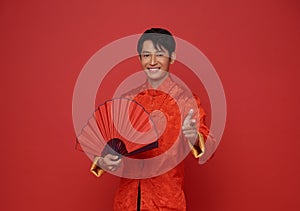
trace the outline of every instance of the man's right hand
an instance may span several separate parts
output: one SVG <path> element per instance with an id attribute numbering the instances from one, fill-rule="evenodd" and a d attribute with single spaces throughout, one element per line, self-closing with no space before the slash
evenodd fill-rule
<path id="1" fill-rule="evenodd" d="M 98 162 L 99 162 L 99 166 L 104 170 L 109 171 L 115 171 L 120 167 L 122 159 L 117 155 L 108 154 L 106 155 L 105 156 L 100 158 Z"/>

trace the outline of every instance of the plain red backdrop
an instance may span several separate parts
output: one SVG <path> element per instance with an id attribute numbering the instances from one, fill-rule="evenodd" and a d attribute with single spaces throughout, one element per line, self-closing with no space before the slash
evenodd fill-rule
<path id="1" fill-rule="evenodd" d="M 83 66 L 94 53 L 110 42 L 128 35 L 141 33 L 148 27 L 159 26 L 167 28 L 177 36 L 190 42 L 197 47 L 210 59 L 217 71 L 223 84 L 227 100 L 228 112 L 226 127 L 223 138 L 215 156 L 209 163 L 201 166 L 190 156 L 186 159 L 186 178 L 185 187 L 189 211 L 210 210 L 299 210 L 300 180 L 299 127 L 298 120 L 300 116 L 299 106 L 300 98 L 299 90 L 300 6 L 299 2 L 292 0 L 241 1 L 237 0 L 223 1 L 219 0 L 171 1 L 78 1 L 0 1 L 1 107 L 1 199 L 0 210 L 79 210 L 111 210 L 114 191 L 119 179 L 108 174 L 99 179 L 89 173 L 90 161 L 83 153 L 74 150 L 75 134 L 72 123 L 72 97 L 74 85 Z M 125 67 L 136 68 L 131 62 L 125 63 Z M 209 103 L 205 99 L 204 105 L 209 108 Z"/>

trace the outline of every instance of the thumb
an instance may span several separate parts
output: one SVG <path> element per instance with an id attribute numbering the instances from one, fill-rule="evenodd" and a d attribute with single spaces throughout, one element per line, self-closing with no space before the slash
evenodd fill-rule
<path id="1" fill-rule="evenodd" d="M 190 109 L 184 121 L 185 126 L 186 124 L 190 124 L 190 120 L 192 119 L 194 112 L 194 110 L 192 109 Z"/>
<path id="2" fill-rule="evenodd" d="M 118 155 L 108 154 L 107 153 L 106 157 L 111 160 L 116 160 L 120 157 Z"/>

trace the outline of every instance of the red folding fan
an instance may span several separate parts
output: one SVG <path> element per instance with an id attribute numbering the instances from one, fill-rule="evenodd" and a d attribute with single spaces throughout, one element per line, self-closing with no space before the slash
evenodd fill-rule
<path id="1" fill-rule="evenodd" d="M 98 156 L 104 156 L 109 153 L 119 155 L 128 156 L 136 154 L 158 147 L 158 134 L 149 113 L 139 104 L 132 100 L 124 98 L 119 98 L 117 99 L 110 100 L 99 106 L 92 116 L 88 121 L 87 125 L 82 129 L 81 133 L 77 138 L 77 147 L 87 153 Z"/>

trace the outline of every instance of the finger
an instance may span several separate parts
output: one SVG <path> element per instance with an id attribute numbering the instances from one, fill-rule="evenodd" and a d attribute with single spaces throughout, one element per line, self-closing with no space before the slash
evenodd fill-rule
<path id="1" fill-rule="evenodd" d="M 121 166 L 121 164 L 119 164 L 115 166 L 112 166 L 111 171 L 115 171 L 118 170 Z"/>
<path id="2" fill-rule="evenodd" d="M 190 129 L 195 130 L 196 130 L 196 120 L 194 119 L 189 120 L 191 121 L 186 121 L 184 125 L 182 126 L 182 130 L 192 130 Z"/>
<path id="3" fill-rule="evenodd" d="M 195 128 L 196 124 L 196 120 L 195 119 L 191 119 L 190 122 L 189 126 L 192 128 Z"/>
<path id="4" fill-rule="evenodd" d="M 197 131 L 195 130 L 185 130 L 187 131 L 183 131 L 183 135 L 187 136 L 190 135 L 196 135 L 197 133 Z"/>
<path id="5" fill-rule="evenodd" d="M 194 110 L 192 109 L 190 109 L 184 121 L 184 123 L 188 123 L 192 118 L 194 113 Z"/>
<path id="6" fill-rule="evenodd" d="M 107 166 L 106 169 L 110 171 L 112 171 L 113 167 L 114 166 Z"/>
<path id="7" fill-rule="evenodd" d="M 183 131 L 183 133 L 184 137 L 189 138 L 193 138 L 198 136 L 198 134 L 196 130 L 189 130 L 187 131 Z"/>
<path id="8" fill-rule="evenodd" d="M 117 158 L 113 155 L 111 156 L 105 156 L 103 160 L 105 165 L 120 165 L 118 164 L 122 161 L 121 160 L 120 158 L 116 160 L 115 158 Z M 114 159 L 111 159 L 112 158 Z"/>
<path id="9" fill-rule="evenodd" d="M 193 136 L 197 136 L 197 133 L 195 132 L 187 132 L 189 133 L 184 133 L 184 136 L 187 137 Z"/>
<path id="10" fill-rule="evenodd" d="M 192 128 L 186 128 L 181 131 L 185 134 L 192 133 L 196 133 L 197 131 L 198 130 L 194 127 Z"/>
<path id="11" fill-rule="evenodd" d="M 112 171 L 112 172 L 117 170 L 118 168 L 118 166 L 108 166 L 107 169 L 108 171 Z"/>
<path id="12" fill-rule="evenodd" d="M 119 160 L 109 160 L 105 163 L 108 165 L 113 166 L 117 166 L 121 163 L 121 159 L 117 159 Z"/>
<path id="13" fill-rule="evenodd" d="M 188 132 L 192 131 L 193 132 L 197 131 L 196 127 L 186 127 L 181 130 L 184 132 Z"/>
<path id="14" fill-rule="evenodd" d="M 110 160 L 118 160 L 120 157 L 118 155 L 108 154 L 104 157 Z"/>

